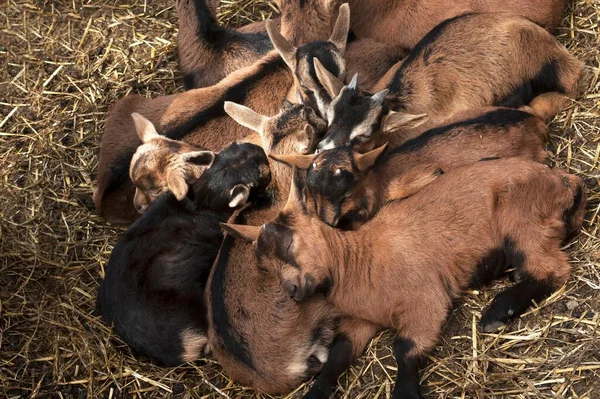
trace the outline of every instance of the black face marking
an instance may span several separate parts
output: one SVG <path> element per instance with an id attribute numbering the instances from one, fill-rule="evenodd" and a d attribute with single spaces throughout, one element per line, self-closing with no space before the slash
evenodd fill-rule
<path id="1" fill-rule="evenodd" d="M 369 95 L 360 93 L 358 89 L 349 89 L 345 88 L 340 93 L 336 101 L 332 111 L 334 116 L 324 140 L 320 144 L 321 148 L 326 140 L 335 143 L 335 147 L 351 144 L 351 135 L 354 128 L 370 117 L 374 107 Z M 367 128 L 362 137 L 355 140 L 364 140 L 369 138 L 380 126 L 383 115 L 383 107 L 380 106 L 379 114 L 372 124 Z"/>
<path id="2" fill-rule="evenodd" d="M 246 339 L 239 334 L 232 325 L 228 307 L 224 300 L 227 296 L 225 287 L 229 254 L 234 242 L 233 237 L 228 235 L 223 242 L 223 247 L 220 258 L 217 261 L 211 283 L 211 295 L 212 317 L 215 330 L 222 340 L 223 345 L 229 354 L 242 362 L 256 371 L 252 357 L 249 351 Z M 240 310 L 245 310 L 242 304 L 238 302 L 236 306 L 241 306 Z M 236 309 L 236 314 L 240 311 Z"/>
<path id="3" fill-rule="evenodd" d="M 394 342 L 394 350 L 398 368 L 397 376 L 393 396 L 395 398 L 420 399 L 419 378 L 418 368 L 421 358 L 416 356 L 409 356 L 410 351 L 412 351 L 415 346 L 415 342 L 408 338 L 403 338 L 398 336 Z"/>
<path id="4" fill-rule="evenodd" d="M 494 98 L 493 105 L 509 107 L 517 107 L 528 104 L 538 95 L 548 92 L 557 92 L 565 94 L 566 90 L 560 83 L 560 64 L 555 60 L 551 60 L 542 67 L 536 76 L 531 79 L 524 82 L 510 93 L 500 98 Z"/>
<path id="5" fill-rule="evenodd" d="M 215 155 L 213 163 L 191 187 L 189 191 L 194 193 L 197 209 L 209 208 L 221 211 L 229 210 L 229 203 L 231 199 L 231 190 L 237 185 L 243 185 L 251 188 L 250 197 L 251 201 L 263 192 L 270 181 L 270 176 L 263 176 L 260 169 L 269 163 L 261 147 L 248 143 L 233 143 Z"/>
<path id="6" fill-rule="evenodd" d="M 339 76 L 341 72 L 340 68 L 333 54 L 339 51 L 334 44 L 327 41 L 316 41 L 307 44 L 299 48 L 296 53 L 297 60 L 304 60 L 308 68 L 309 75 L 314 82 L 319 82 L 316 73 L 314 65 L 313 58 L 317 58 L 329 72 L 336 76 Z M 294 73 L 298 74 L 298 69 Z"/>
<path id="7" fill-rule="evenodd" d="M 274 256 L 286 263 L 297 269 L 300 269 L 291 251 L 293 243 L 293 231 L 286 227 L 280 224 L 268 223 L 264 227 L 258 239 L 256 247 L 256 256 L 259 261 L 259 263 L 264 256 Z"/>
<path id="8" fill-rule="evenodd" d="M 510 127 L 521 124 L 529 119 L 534 118 L 534 116 L 526 112 L 514 109 L 503 108 L 488 112 L 475 118 L 457 122 L 436 128 L 430 129 L 419 136 L 406 142 L 400 146 L 387 152 L 375 164 L 387 162 L 394 154 L 405 153 L 419 150 L 427 146 L 429 142 L 441 136 L 452 134 L 455 129 L 465 128 L 486 129 L 490 127 L 496 127 L 505 128 L 502 130 L 499 129 L 495 131 L 502 134 L 507 133 Z M 453 134 L 461 134 L 459 131 Z"/>
<path id="9" fill-rule="evenodd" d="M 214 102 L 210 107 L 195 114 L 181 123 L 174 122 L 166 125 L 161 128 L 159 133 L 169 138 L 176 140 L 182 140 L 193 131 L 203 126 L 213 119 L 225 116 L 224 105 L 225 100 L 243 104 L 252 87 L 280 70 L 287 70 L 287 66 L 281 58 L 277 58 L 269 62 L 261 64 L 256 73 L 245 80 L 230 87 L 219 100 Z M 128 177 L 129 166 L 132 157 L 137 147 L 130 147 L 122 152 L 111 167 L 110 174 L 107 186 L 103 193 L 103 198 L 116 191 L 131 180 Z"/>
<path id="10" fill-rule="evenodd" d="M 516 247 L 516 243 L 509 237 L 505 237 L 502 247 L 493 250 L 479 262 L 470 281 L 468 286 L 472 288 L 478 288 L 488 284 L 501 276 L 505 273 L 507 269 L 511 267 L 517 269 L 518 273 L 522 269 L 526 259 L 526 255 Z"/>
<path id="11" fill-rule="evenodd" d="M 306 179 L 308 188 L 313 195 L 319 194 L 326 198 L 328 202 L 340 207 L 343 200 L 354 188 L 358 181 L 358 173 L 356 167 L 352 161 L 352 171 L 340 167 L 340 173 L 336 174 L 339 159 L 353 159 L 352 154 L 352 149 L 348 147 L 339 147 L 328 151 L 326 156 L 317 170 L 311 165 L 308 170 Z"/>

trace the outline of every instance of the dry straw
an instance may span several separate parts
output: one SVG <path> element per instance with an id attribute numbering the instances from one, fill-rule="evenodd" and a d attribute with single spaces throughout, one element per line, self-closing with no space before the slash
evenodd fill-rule
<path id="1" fill-rule="evenodd" d="M 84 0 L 27 1 L 5 0 L 0 6 L 0 300 L 0 398 L 41 397 L 71 398 L 172 397 L 256 397 L 256 393 L 232 383 L 210 359 L 172 369 L 160 368 L 133 357 L 127 347 L 93 314 L 95 296 L 112 248 L 121 230 L 93 216 L 91 196 L 103 123 L 110 105 L 131 91 L 153 97 L 183 90 L 177 69 L 174 40 L 178 29 L 173 0 Z M 479 292 L 470 292 L 456 307 L 422 377 L 429 398 L 600 398 L 600 186 L 600 77 L 600 4 L 595 0 L 578 0 L 571 8 L 560 31 L 560 40 L 584 62 L 592 78 L 586 93 L 553 121 L 550 149 L 553 162 L 585 178 L 591 191 L 583 234 L 568 246 L 574 272 L 566 287 L 499 334 L 482 334 L 475 328 L 482 309 L 506 282 Z M 337 398 L 388 398 L 396 370 L 390 346 L 392 334 L 384 333 L 374 340 L 361 360 L 341 378 Z M 262 0 L 221 1 L 221 21 L 236 24 L 269 17 L 275 8 Z M 297 397 L 306 389 L 304 385 L 289 397 Z"/>

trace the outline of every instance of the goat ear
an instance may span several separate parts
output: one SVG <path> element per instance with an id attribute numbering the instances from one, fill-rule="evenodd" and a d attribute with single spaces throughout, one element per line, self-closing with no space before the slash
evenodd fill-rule
<path id="1" fill-rule="evenodd" d="M 161 136 L 157 132 L 153 123 L 139 113 L 132 113 L 131 116 L 133 119 L 137 134 L 141 141 L 144 143 Z"/>
<path id="2" fill-rule="evenodd" d="M 228 204 L 230 208 L 235 208 L 242 205 L 246 204 L 249 198 L 250 194 L 250 187 L 246 185 L 242 184 L 237 184 L 231 189 L 230 194 L 230 200 L 229 204 Z"/>
<path id="3" fill-rule="evenodd" d="M 323 66 L 317 57 L 313 58 L 313 62 L 318 80 L 332 98 L 336 97 L 342 89 L 344 87 L 344 83 Z"/>
<path id="4" fill-rule="evenodd" d="M 188 164 L 187 171 L 196 179 L 200 178 L 204 171 L 210 167 L 214 161 L 215 157 L 214 153 L 210 151 L 193 151 L 180 154 L 181 159 Z"/>
<path id="5" fill-rule="evenodd" d="M 282 102 L 282 108 L 285 109 L 289 109 L 293 107 L 293 103 L 288 100 L 289 99 L 284 99 Z"/>
<path id="6" fill-rule="evenodd" d="M 373 104 L 378 106 L 383 104 L 384 101 L 386 97 L 389 92 L 389 89 L 385 89 L 379 92 L 378 92 L 371 96 L 371 100 Z"/>
<path id="7" fill-rule="evenodd" d="M 186 162 L 196 165 L 200 166 L 209 167 L 211 166 L 215 159 L 215 153 L 211 151 L 195 151 L 191 152 L 187 152 L 180 154 L 181 159 Z"/>
<path id="8" fill-rule="evenodd" d="M 371 167 L 375 163 L 379 156 L 383 153 L 387 146 L 387 142 L 385 144 L 371 151 L 364 154 L 360 154 L 355 157 L 355 162 L 358 168 L 361 172 Z"/>
<path id="9" fill-rule="evenodd" d="M 281 34 L 277 29 L 271 20 L 266 20 L 266 26 L 267 32 L 272 43 L 274 47 L 278 52 L 290 69 L 294 72 L 296 65 L 296 54 L 297 48 L 293 45 L 285 38 Z"/>
<path id="10" fill-rule="evenodd" d="M 228 234 L 236 238 L 240 238 L 250 242 L 255 242 L 258 238 L 260 234 L 261 226 L 252 226 L 235 224 L 225 223 L 220 223 L 221 229 Z"/>
<path id="11" fill-rule="evenodd" d="M 167 175 L 167 184 L 169 189 L 175 196 L 179 201 L 183 200 L 187 194 L 188 190 L 188 185 L 183 174 L 182 170 L 180 168 L 169 171 Z"/>
<path id="12" fill-rule="evenodd" d="M 347 41 L 350 24 L 350 9 L 348 4 L 346 2 L 340 6 L 338 16 L 334 27 L 331 35 L 329 39 L 329 42 L 333 43 L 340 51 L 343 54 L 345 50 Z"/>
<path id="13" fill-rule="evenodd" d="M 310 166 L 314 159 L 314 155 L 280 155 L 269 153 L 268 157 L 278 162 L 289 166 L 298 168 L 303 170 L 307 170 Z"/>
<path id="14" fill-rule="evenodd" d="M 269 118 L 261 115 L 257 113 L 251 109 L 242 105 L 229 101 L 225 101 L 224 106 L 225 112 L 231 117 L 238 123 L 261 134 L 262 135 L 264 131 L 264 124 Z"/>
<path id="15" fill-rule="evenodd" d="M 390 111 L 386 116 L 383 121 L 383 125 L 382 130 L 385 133 L 392 132 L 400 128 L 405 127 L 415 128 L 426 122 L 429 119 L 427 114 L 412 114 L 401 112 Z"/>
<path id="16" fill-rule="evenodd" d="M 292 169 L 292 180 L 288 198 L 283 210 L 288 211 L 293 211 L 300 208 L 303 208 L 302 205 L 304 202 L 304 191 L 306 175 L 306 172 L 294 166 Z"/>

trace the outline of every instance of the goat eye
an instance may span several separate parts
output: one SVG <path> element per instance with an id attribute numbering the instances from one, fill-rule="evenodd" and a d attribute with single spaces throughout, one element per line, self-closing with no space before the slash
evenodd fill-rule
<path id="1" fill-rule="evenodd" d="M 335 170 L 334 175 L 334 176 L 338 176 L 341 175 L 341 169 L 339 168 Z"/>

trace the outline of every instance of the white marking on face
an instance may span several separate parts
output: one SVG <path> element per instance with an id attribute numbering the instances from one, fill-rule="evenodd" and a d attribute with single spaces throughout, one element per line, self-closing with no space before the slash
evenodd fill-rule
<path id="1" fill-rule="evenodd" d="M 337 176 L 341 174 L 341 169 L 339 168 L 335 170 L 334 175 L 335 176 Z"/>

